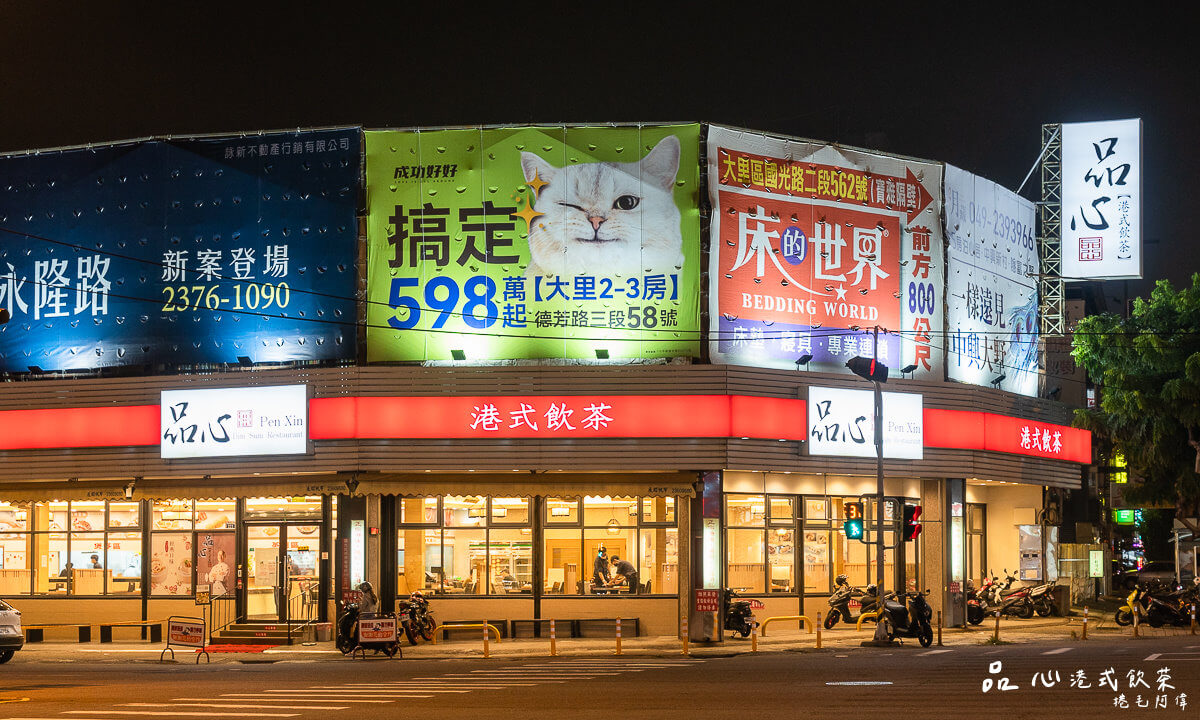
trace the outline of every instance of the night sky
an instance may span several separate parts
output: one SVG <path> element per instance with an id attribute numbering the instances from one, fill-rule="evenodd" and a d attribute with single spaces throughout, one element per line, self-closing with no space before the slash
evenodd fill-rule
<path id="1" fill-rule="evenodd" d="M 281 4 L 270 9 L 202 4 L 164 16 L 163 4 L 111 3 L 65 6 L 7 2 L 0 5 L 0 152 L 150 136 L 354 124 L 383 127 L 555 122 L 706 121 L 872 148 L 952 163 L 1016 190 L 1039 154 L 1040 124 L 1139 117 L 1144 120 L 1146 278 L 1127 285 L 1131 295 L 1148 291 L 1151 279 L 1166 277 L 1178 284 L 1200 268 L 1200 234 L 1194 229 L 1194 168 L 1200 167 L 1200 81 L 1193 24 L 1151 5 L 1087 3 L 1043 19 L 1039 5 L 992 4 L 984 11 L 915 11 L 916 3 L 889 4 L 898 10 L 880 14 L 867 5 L 836 4 L 841 14 L 822 14 L 803 2 L 782 6 L 675 4 L 668 11 L 622 4 L 561 3 L 548 7 L 505 2 L 487 15 L 456 2 L 446 11 L 409 9 L 418 3 L 401 3 L 391 12 L 339 2 L 317 11 L 306 4 Z M 1120 299 L 1126 284 L 1109 282 L 1105 294 Z M 1036 174 L 1022 194 L 1037 200 Z"/>

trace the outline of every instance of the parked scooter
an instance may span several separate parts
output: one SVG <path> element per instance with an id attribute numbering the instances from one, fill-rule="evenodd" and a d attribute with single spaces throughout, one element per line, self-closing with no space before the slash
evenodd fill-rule
<path id="1" fill-rule="evenodd" d="M 1121 626 L 1130 626 L 1134 621 L 1135 612 L 1141 618 L 1146 617 L 1147 605 L 1147 599 L 1145 590 L 1142 586 L 1136 585 L 1127 597 L 1125 605 L 1120 608 L 1115 612 L 1114 619 L 1117 624 Z"/>
<path id="2" fill-rule="evenodd" d="M 428 642 L 434 640 L 434 634 L 437 624 L 428 601 L 420 591 L 414 591 L 408 599 L 399 603 L 398 610 L 399 621 L 408 640 L 411 645 L 416 645 L 419 637 Z"/>
<path id="3" fill-rule="evenodd" d="M 1034 616 L 1035 610 L 1029 596 L 1031 588 L 1026 587 L 1010 589 L 1017 578 L 1009 574 L 1005 568 L 1006 581 L 1003 585 L 996 584 L 991 591 L 991 600 L 988 610 L 988 614 L 992 614 L 998 611 L 1005 616 L 1011 615 L 1023 619 L 1028 619 Z"/>
<path id="4" fill-rule="evenodd" d="M 743 637 L 748 637 L 751 633 L 753 625 L 758 624 L 751 620 L 752 611 L 750 602 L 746 600 L 739 600 L 737 593 L 730 588 L 726 588 L 723 595 L 724 617 L 723 626 L 725 630 L 737 632 Z"/>
<path id="5" fill-rule="evenodd" d="M 859 618 L 866 613 L 873 613 L 877 608 L 877 587 L 873 584 L 869 585 L 863 590 L 849 584 L 847 575 L 841 574 L 834 579 L 836 588 L 828 600 L 830 609 L 823 623 L 825 629 L 832 629 L 840 620 L 848 624 L 856 624 Z M 859 614 L 855 615 L 850 605 L 854 599 L 860 602 Z"/>
<path id="6" fill-rule="evenodd" d="M 1170 591 L 1158 593 L 1151 593 L 1147 594 L 1148 602 L 1145 618 L 1147 623 L 1153 627 L 1157 628 L 1167 624 L 1181 626 L 1190 624 L 1191 605 L 1197 601 L 1197 596 L 1200 592 L 1200 584 L 1193 584 L 1192 588 L 1184 589 L 1181 585 Z"/>
<path id="7" fill-rule="evenodd" d="M 966 618 L 971 625 L 980 625 L 986 616 L 987 606 L 986 598 L 990 586 L 996 582 L 996 578 L 984 579 L 984 583 L 976 590 L 972 581 L 968 580 L 967 585 Z"/>
<path id="8" fill-rule="evenodd" d="M 1039 616 L 1046 617 L 1058 613 L 1058 609 L 1054 599 L 1053 589 L 1057 583 L 1045 583 L 1040 585 L 1030 588 L 1028 596 L 1029 600 L 1035 611 Z"/>
<path id="9" fill-rule="evenodd" d="M 883 601 L 883 612 L 879 620 L 883 627 L 889 641 L 898 637 L 917 638 L 922 647 L 928 647 L 932 644 L 933 632 L 931 624 L 932 610 L 925 599 L 930 590 L 924 592 L 912 592 L 903 594 L 905 602 L 889 598 Z"/>
<path id="10" fill-rule="evenodd" d="M 360 636 L 360 627 L 362 623 L 382 617 L 394 618 L 394 615 L 379 615 L 373 611 L 378 607 L 378 601 L 370 583 L 364 581 L 358 588 L 362 595 L 362 601 L 346 603 L 337 622 L 338 633 L 334 646 L 344 654 L 349 654 L 359 648 L 381 652 L 390 658 L 399 652 L 399 643 L 394 637 L 391 641 L 373 642 L 363 642 Z"/>

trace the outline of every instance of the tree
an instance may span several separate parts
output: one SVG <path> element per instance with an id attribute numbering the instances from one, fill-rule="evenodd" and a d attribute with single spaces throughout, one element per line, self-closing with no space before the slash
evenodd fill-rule
<path id="1" fill-rule="evenodd" d="M 1193 275 L 1191 286 L 1176 291 L 1167 280 L 1159 280 L 1148 299 L 1138 298 L 1128 319 L 1110 314 L 1091 316 L 1080 320 L 1074 335 L 1073 355 L 1100 389 L 1097 409 L 1076 410 L 1075 425 L 1088 429 L 1124 452 L 1132 478 L 1140 478 L 1140 482 L 1131 482 L 1124 497 L 1137 504 L 1173 504 L 1177 518 L 1195 533 L 1200 533 L 1200 384 L 1200 273 Z"/>

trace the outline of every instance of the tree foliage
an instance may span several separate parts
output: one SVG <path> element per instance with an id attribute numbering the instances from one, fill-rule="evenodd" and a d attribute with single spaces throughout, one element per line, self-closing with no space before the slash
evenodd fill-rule
<path id="1" fill-rule="evenodd" d="M 1190 286 L 1176 291 L 1167 280 L 1158 281 L 1148 300 L 1138 297 L 1128 319 L 1108 313 L 1081 319 L 1074 334 L 1073 355 L 1099 387 L 1099 406 L 1094 410 L 1076 410 L 1075 423 L 1124 451 L 1132 477 L 1142 478 L 1142 483 L 1131 483 L 1124 495 L 1132 502 L 1143 504 L 1171 503 L 1176 509 L 1176 517 L 1198 532 L 1194 519 L 1200 516 L 1200 318 L 1200 274 L 1194 274 Z"/>

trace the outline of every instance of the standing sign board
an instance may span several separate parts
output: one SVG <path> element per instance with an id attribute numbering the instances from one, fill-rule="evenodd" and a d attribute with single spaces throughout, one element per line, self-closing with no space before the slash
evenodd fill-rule
<path id="1" fill-rule="evenodd" d="M 945 178 L 945 201 L 947 244 L 947 362 L 949 379 L 985 386 L 1002 377 L 997 388 L 1033 397 L 1038 394 L 1038 297 L 1036 284 L 1039 265 L 1034 234 L 1034 204 L 990 181 L 947 164 Z"/>
<path id="2" fill-rule="evenodd" d="M 397 641 L 397 631 L 396 618 L 389 616 L 382 616 L 376 617 L 365 615 L 359 618 L 359 643 L 381 643 Z"/>
<path id="3" fill-rule="evenodd" d="M 367 360 L 484 363 L 516 359 L 564 358 L 587 361 L 624 358 L 694 357 L 699 355 L 699 125 L 551 126 L 367 132 Z"/>
<path id="4" fill-rule="evenodd" d="M 1142 278 L 1142 124 L 1140 118 L 1101 122 L 1062 124 L 1061 181 L 1061 229 L 1062 275 L 1065 280 L 1138 279 Z"/>
<path id="5" fill-rule="evenodd" d="M 161 139 L 0 157 L 0 304 L 13 318 L 0 335 L 0 372 L 91 370 L 113 366 L 225 364 L 353 359 L 356 345 L 356 249 L 361 130 L 345 129 L 215 137 Z"/>
<path id="6" fill-rule="evenodd" d="M 712 126 L 708 138 L 709 197 L 712 207 L 710 226 L 710 352 L 714 362 L 795 369 L 798 357 L 811 356 L 808 368 L 848 374 L 844 362 L 853 356 L 874 356 L 893 368 L 915 364 L 918 378 L 939 380 L 943 377 L 942 344 L 944 274 L 940 164 L 808 141 L 772 137 Z M 877 356 L 870 331 L 875 325 L 890 331 L 880 335 Z"/>

